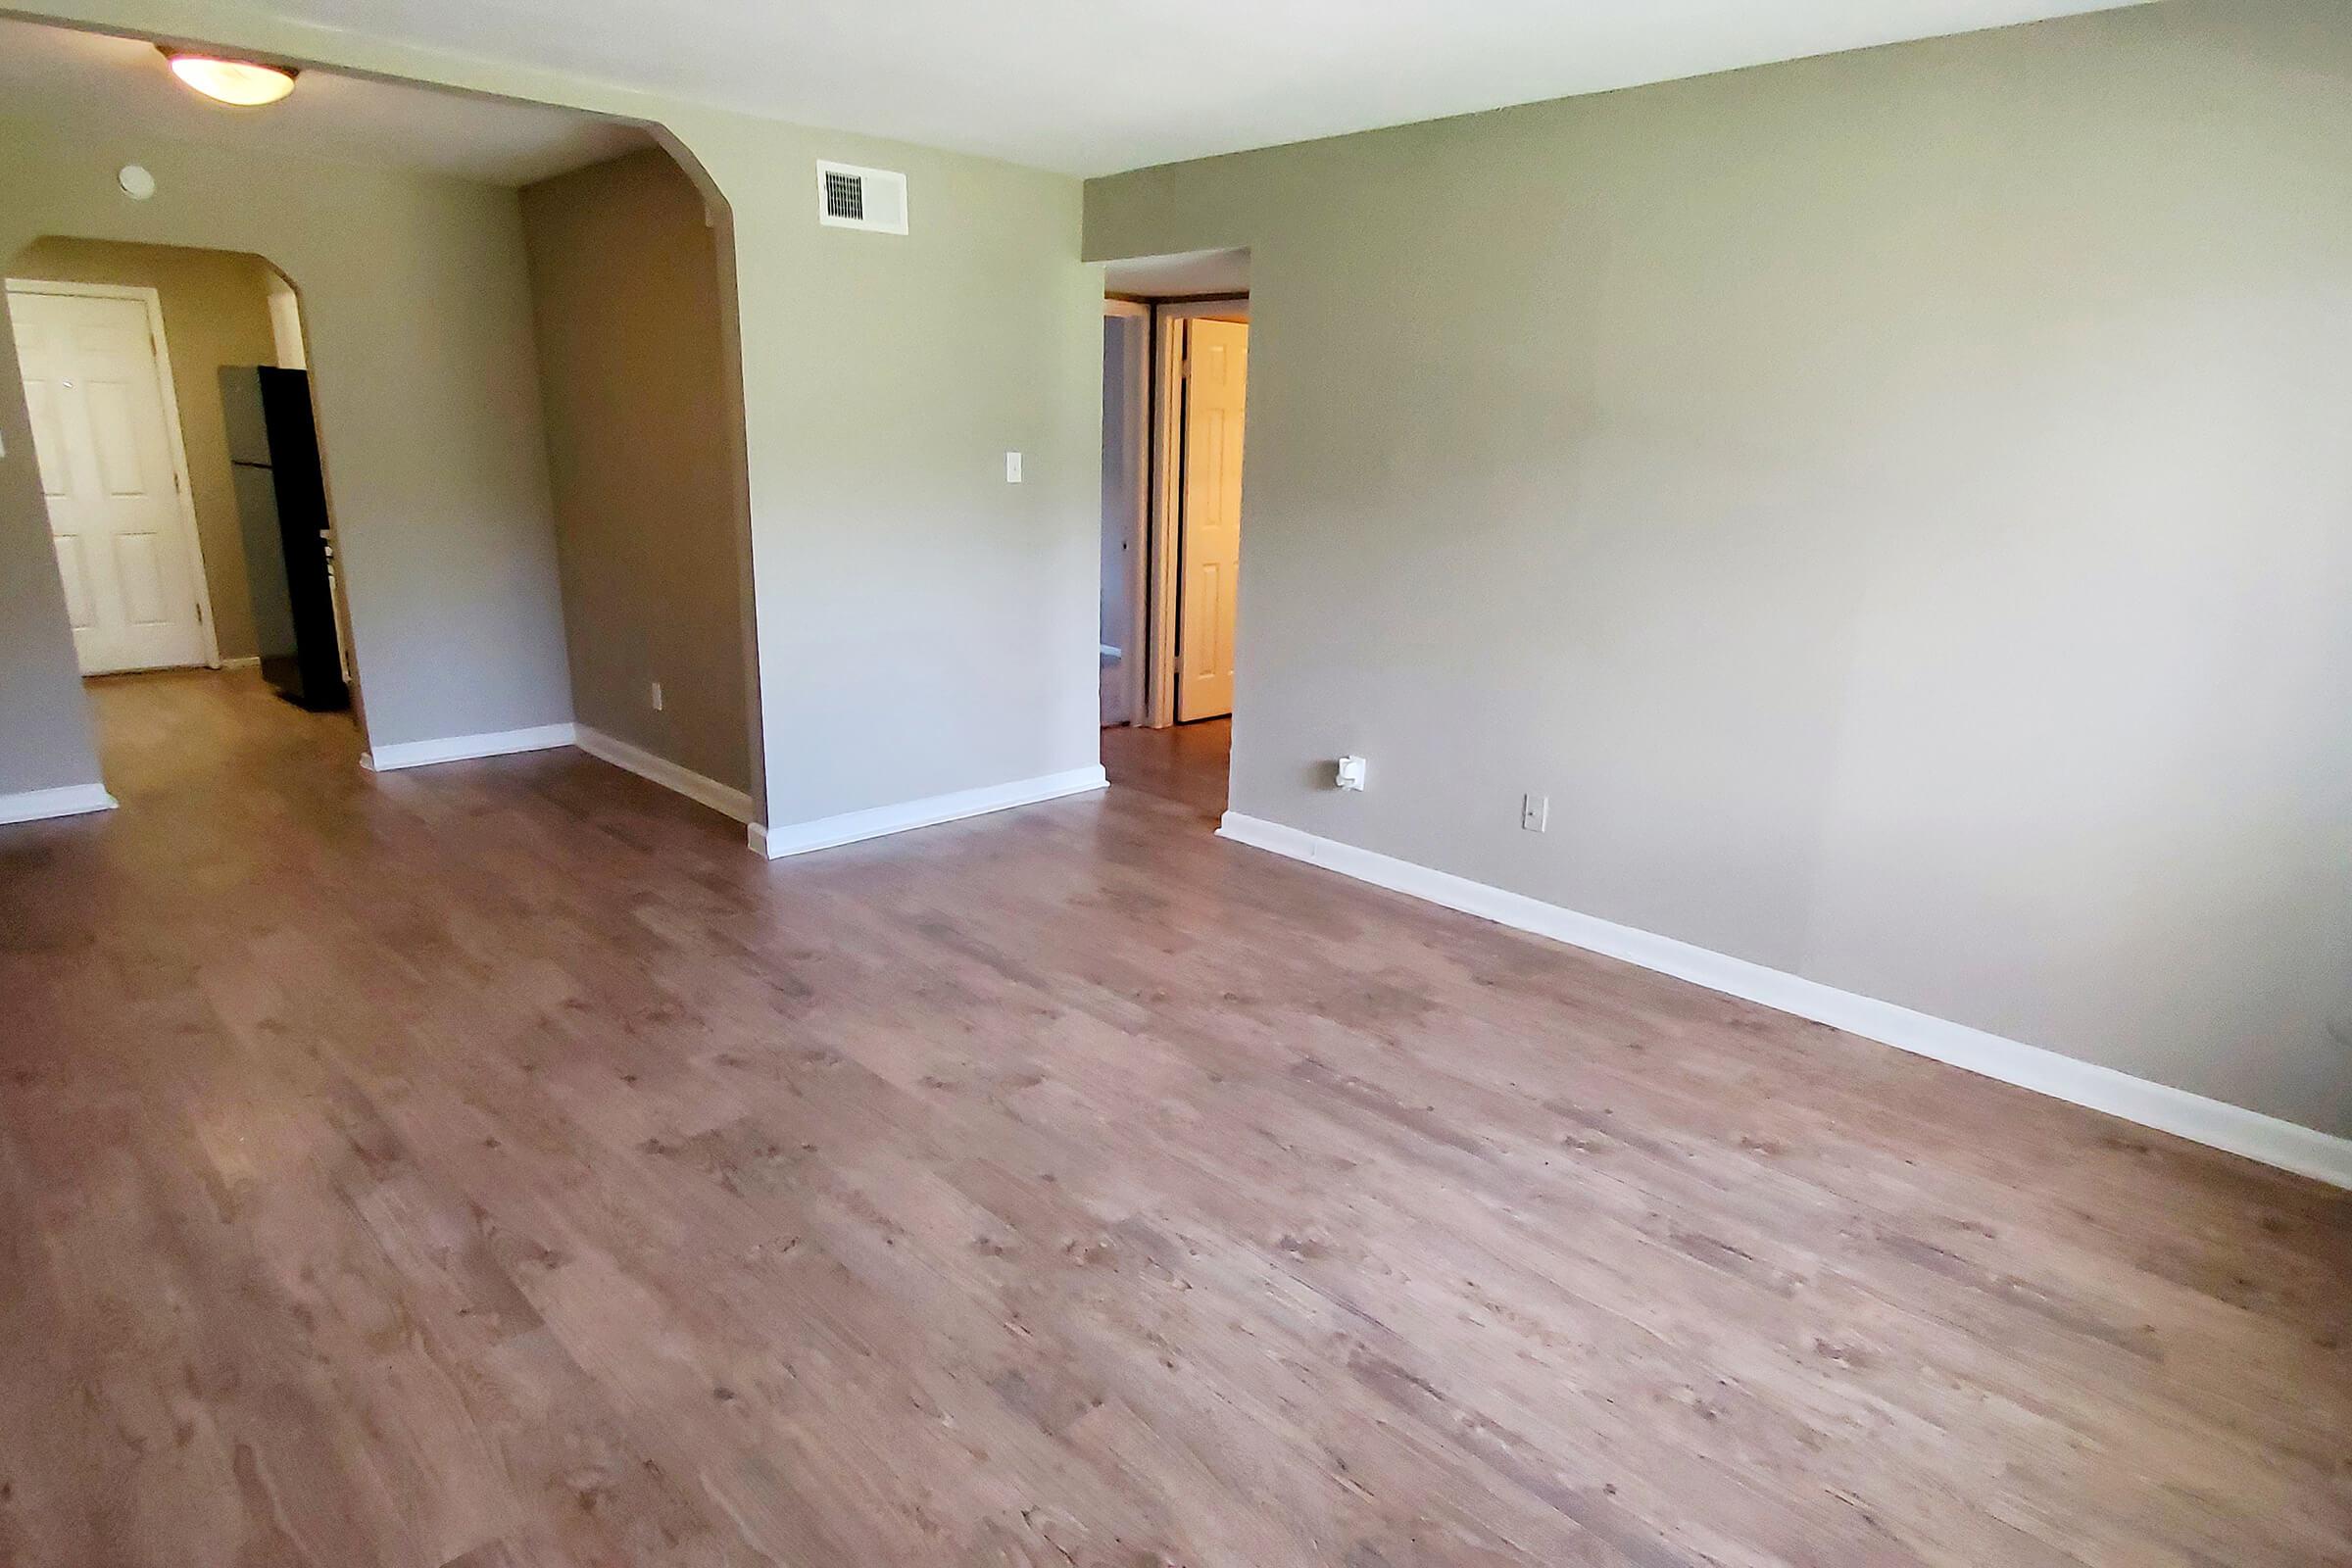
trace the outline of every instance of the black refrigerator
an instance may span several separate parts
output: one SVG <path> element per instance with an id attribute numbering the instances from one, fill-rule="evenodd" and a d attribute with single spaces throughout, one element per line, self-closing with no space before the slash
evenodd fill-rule
<path id="1" fill-rule="evenodd" d="M 347 710 L 351 700 L 342 669 L 333 597 L 327 512 L 307 371 L 272 368 L 222 367 L 219 374 L 263 676 L 282 697 L 309 710 Z"/>

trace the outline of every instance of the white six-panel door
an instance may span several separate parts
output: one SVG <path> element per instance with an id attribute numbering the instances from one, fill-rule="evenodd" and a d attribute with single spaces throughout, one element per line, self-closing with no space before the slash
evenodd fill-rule
<path id="1" fill-rule="evenodd" d="M 200 603 L 202 587 L 160 348 L 148 300 L 136 294 L 66 292 L 74 286 L 9 281 L 8 296 L 42 483 L 81 670 L 88 674 L 206 663 L 210 653 Z"/>
<path id="2" fill-rule="evenodd" d="M 1249 324 L 1206 318 L 1190 321 L 1183 453 L 1180 601 L 1178 614 L 1176 715 L 1182 722 L 1230 713 L 1233 708 L 1235 625 L 1241 540 L 1242 474 L 1245 443 Z"/>

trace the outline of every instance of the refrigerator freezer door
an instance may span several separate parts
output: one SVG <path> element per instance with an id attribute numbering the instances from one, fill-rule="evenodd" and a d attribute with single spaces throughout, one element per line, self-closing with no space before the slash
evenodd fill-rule
<path id="1" fill-rule="evenodd" d="M 221 367 L 219 375 L 229 459 L 233 463 L 269 465 L 272 462 L 268 424 L 264 410 L 260 368 L 248 367 Z"/>
<path id="2" fill-rule="evenodd" d="M 291 660 L 297 651 L 296 626 L 282 548 L 273 474 L 270 467 L 237 463 L 230 469 L 237 503 L 258 649 L 266 666 L 273 660 Z"/>

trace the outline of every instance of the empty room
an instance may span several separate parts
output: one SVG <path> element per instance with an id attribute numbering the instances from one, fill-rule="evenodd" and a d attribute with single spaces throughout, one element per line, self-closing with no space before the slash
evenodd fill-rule
<path id="1" fill-rule="evenodd" d="M 982 8 L 936 0 L 33 0 L 0 29 L 0 1516 L 8 1567 L 1552 1568 L 2296 1568 L 2352 1562 L 2352 14 L 2342 0 L 1519 0 Z"/>

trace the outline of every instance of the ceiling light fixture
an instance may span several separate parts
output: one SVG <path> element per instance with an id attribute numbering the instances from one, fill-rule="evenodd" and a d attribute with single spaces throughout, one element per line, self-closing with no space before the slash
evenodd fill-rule
<path id="1" fill-rule="evenodd" d="M 182 83 L 203 96 L 233 107 L 258 107 L 280 101 L 293 91 L 296 73 L 292 68 L 227 59 L 170 49 L 164 50 L 172 71 Z"/>

